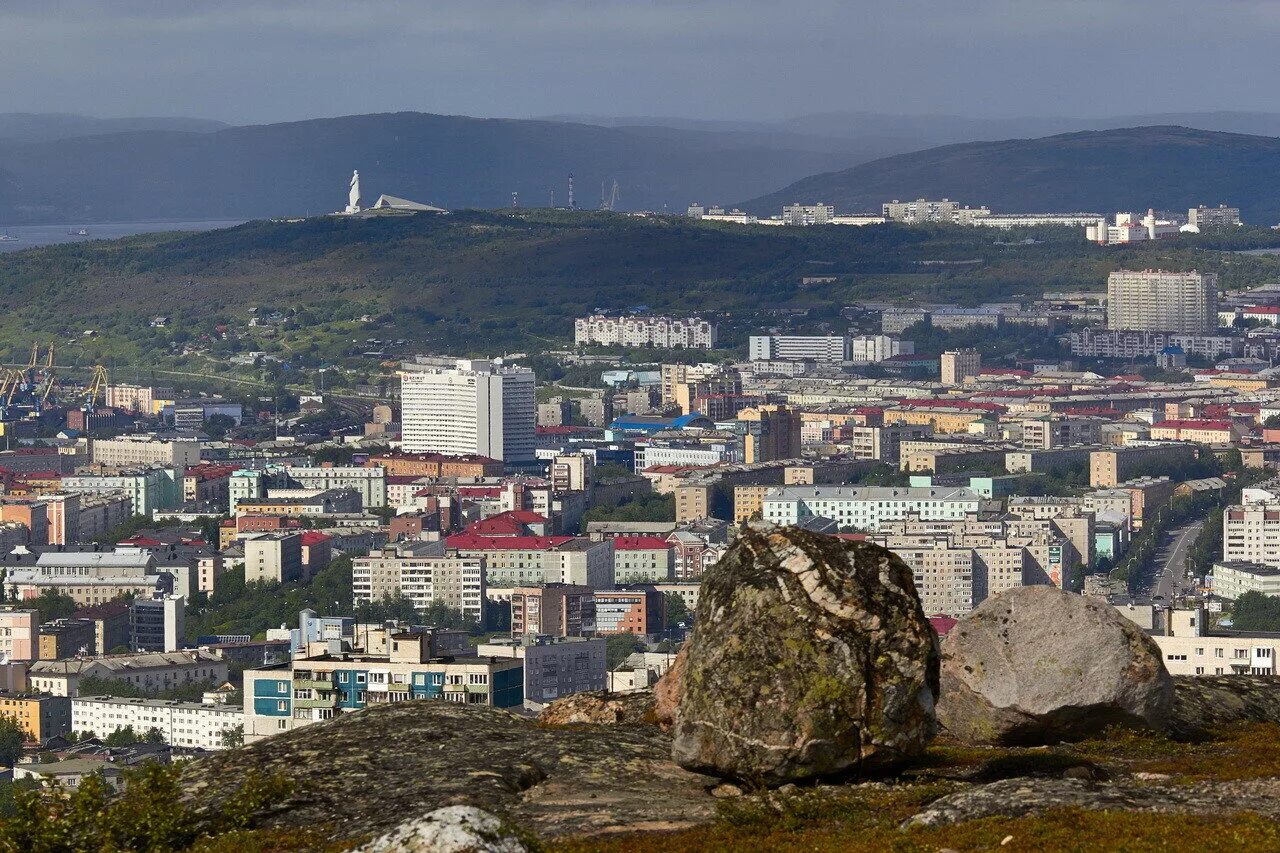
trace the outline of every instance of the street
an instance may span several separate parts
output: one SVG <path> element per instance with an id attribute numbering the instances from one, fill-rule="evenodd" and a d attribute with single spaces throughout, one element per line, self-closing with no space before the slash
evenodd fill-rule
<path id="1" fill-rule="evenodd" d="M 1192 588 L 1186 581 L 1187 562 L 1190 550 L 1204 524 L 1204 519 L 1198 519 L 1170 530 L 1164 536 L 1156 553 L 1155 565 L 1157 568 L 1148 591 L 1153 599 L 1162 599 L 1170 602 Z"/>

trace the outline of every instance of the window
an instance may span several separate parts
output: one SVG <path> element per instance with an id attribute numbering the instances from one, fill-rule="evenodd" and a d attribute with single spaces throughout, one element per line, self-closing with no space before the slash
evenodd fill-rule
<path id="1" fill-rule="evenodd" d="M 287 709 L 287 700 L 279 700 L 277 703 L 277 711 L 281 712 L 285 712 Z"/>
<path id="2" fill-rule="evenodd" d="M 1221 648 L 1215 648 L 1214 651 L 1214 658 L 1224 658 L 1224 650 Z M 1221 674 L 1221 670 L 1219 669 L 1217 674 Z"/>

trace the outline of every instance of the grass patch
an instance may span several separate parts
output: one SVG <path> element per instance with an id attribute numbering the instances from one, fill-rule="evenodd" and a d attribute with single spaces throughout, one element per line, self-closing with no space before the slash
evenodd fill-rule
<path id="1" fill-rule="evenodd" d="M 1018 818 L 987 818 L 953 826 L 900 830 L 901 822 L 948 789 L 942 785 L 905 786 L 882 793 L 827 794 L 822 789 L 768 802 L 751 797 L 724 807 L 717 822 L 691 830 L 662 834 L 639 834 L 549 842 L 544 849 L 558 853 L 640 853 L 660 848 L 665 853 L 704 853 L 708 851 L 768 851 L 797 850 L 851 853 L 933 853 L 944 848 L 960 851 L 1123 851 L 1129 853 L 1191 849 L 1202 851 L 1265 851 L 1280 849 L 1280 823 L 1255 815 L 1204 817 L 1059 809 L 1037 816 Z"/>

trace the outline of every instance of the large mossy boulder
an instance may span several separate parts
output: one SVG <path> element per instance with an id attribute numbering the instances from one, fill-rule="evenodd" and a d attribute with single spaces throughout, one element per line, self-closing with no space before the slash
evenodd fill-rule
<path id="1" fill-rule="evenodd" d="M 745 531 L 702 581 L 697 627 L 686 647 L 673 729 L 673 757 L 684 768 L 713 775 L 771 785 L 836 774 L 880 771 L 921 751 L 935 732 L 934 705 L 938 689 L 939 656 L 936 637 L 921 607 L 909 568 L 884 548 L 790 528 L 778 528 L 767 532 Z"/>
<path id="2" fill-rule="evenodd" d="M 1107 603 L 1046 586 L 1012 588 L 985 601 L 951 629 L 943 643 L 942 695 L 938 705 L 939 722 L 948 735 L 966 743 L 1035 745 L 1089 737 L 1112 725 L 1163 729 L 1172 703 L 1173 685 L 1154 640 Z"/>

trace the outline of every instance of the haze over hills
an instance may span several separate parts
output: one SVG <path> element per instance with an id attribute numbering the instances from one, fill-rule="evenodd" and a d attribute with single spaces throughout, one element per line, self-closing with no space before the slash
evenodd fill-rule
<path id="1" fill-rule="evenodd" d="M 741 205 L 757 213 L 775 213 L 785 203 L 825 201 L 844 211 L 873 211 L 890 198 L 945 197 L 972 205 L 984 204 L 999 212 L 1144 210 L 1150 207 L 1174 211 L 1199 204 L 1227 203 L 1240 207 L 1245 221 L 1268 225 L 1280 219 L 1280 139 L 1164 126 L 1066 134 L 1044 138 L 958 144 L 885 158 L 841 171 L 815 175 Z"/>
<path id="2" fill-rule="evenodd" d="M 129 132 L 165 130 L 204 133 L 228 127 L 226 123 L 207 119 L 176 117 L 141 117 L 101 118 L 65 113 L 14 113 L 0 113 L 0 141 L 28 143 L 87 136 Z"/>
<path id="3" fill-rule="evenodd" d="M 682 129 L 761 134 L 787 134 L 810 140 L 879 139 L 895 141 L 900 147 L 896 153 L 960 142 L 983 141 L 1046 136 L 1079 131 L 1174 125 L 1206 130 L 1280 137 L 1280 113 L 1230 111 L 1191 112 L 1121 115 L 1099 118 L 1030 116 L 999 118 L 928 114 L 893 114 L 859 111 L 832 111 L 791 117 L 775 121 L 706 120 L 672 117 L 605 116 L 564 114 L 547 118 L 558 121 L 572 121 L 609 127 L 663 126 Z"/>
<path id="4" fill-rule="evenodd" d="M 761 194 L 813 173 L 865 162 L 895 149 L 883 144 L 789 145 L 787 139 L 745 139 L 734 134 L 661 128 L 605 128 L 589 125 L 407 113 L 353 116 L 198 132 L 148 130 L 29 143 L 0 142 L 0 223 L 117 221 L 171 219 L 281 217 L 323 213 L 343 206 L 351 169 L 360 169 L 368 204 L 384 193 L 452 208 L 509 206 L 514 191 L 524 206 L 547 206 L 554 188 L 558 205 L 565 205 L 567 175 L 575 174 L 578 207 L 599 206 L 601 185 L 619 182 L 619 209 L 683 209 L 692 198 L 714 203 Z"/>

